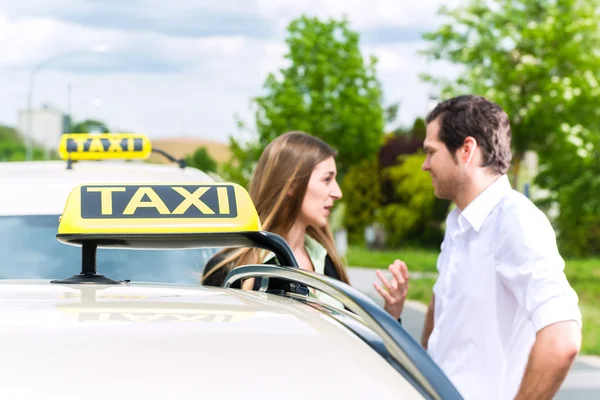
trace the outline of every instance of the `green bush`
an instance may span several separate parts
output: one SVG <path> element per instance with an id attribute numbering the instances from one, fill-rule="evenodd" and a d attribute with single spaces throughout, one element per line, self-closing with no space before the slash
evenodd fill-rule
<path id="1" fill-rule="evenodd" d="M 596 256 L 600 254 L 600 200 L 597 195 L 600 191 L 600 178 L 592 169 L 582 172 L 568 184 L 563 186 L 557 193 L 555 198 L 559 206 L 560 212 L 555 222 L 558 233 L 558 241 L 562 254 L 571 257 L 579 257 Z"/>
<path id="2" fill-rule="evenodd" d="M 15 142 L 9 141 L 0 141 L 0 162 L 11 161 L 25 161 L 26 157 L 26 146 L 22 143 Z M 44 152 L 42 148 L 35 146 L 32 153 L 33 160 L 44 160 Z"/>
<path id="3" fill-rule="evenodd" d="M 387 238 L 386 243 L 388 247 L 410 246 L 414 245 L 432 247 L 439 246 L 443 238 L 443 232 L 442 225 L 449 207 L 450 203 L 446 201 L 438 200 L 434 194 L 429 175 L 421 169 L 425 156 L 420 152 L 416 154 L 400 156 L 398 165 L 386 168 L 382 172 L 385 178 L 390 180 L 394 186 L 396 201 L 383 207 L 378 218 L 380 223 L 385 227 Z"/>
<path id="4" fill-rule="evenodd" d="M 264 148 L 259 142 L 251 142 L 243 143 L 236 140 L 232 137 L 230 137 L 229 147 L 231 152 L 231 156 L 229 160 L 220 165 L 218 172 L 223 179 L 229 182 L 233 182 L 239 184 L 248 190 L 255 166 L 260 157 Z M 237 123 L 241 126 L 241 122 Z"/>
<path id="5" fill-rule="evenodd" d="M 186 166 L 187 165 L 191 167 L 196 168 L 204 172 L 217 172 L 217 164 L 215 160 L 211 157 L 205 147 L 199 147 L 194 153 L 185 157 Z"/>
<path id="6" fill-rule="evenodd" d="M 344 211 L 344 224 L 348 232 L 348 242 L 351 244 L 364 244 L 364 232 L 365 228 L 376 220 L 375 213 L 380 205 L 380 195 L 379 172 L 377 162 L 373 160 L 363 160 L 363 161 L 349 169 L 342 182 L 343 198 L 343 202 L 346 206 Z"/>
<path id="7" fill-rule="evenodd" d="M 564 255 L 570 257 L 583 257 L 600 255 L 600 199 L 597 195 L 600 191 L 600 153 L 595 149 L 600 149 L 600 134 L 590 131 L 586 135 L 586 146 L 579 146 L 567 140 L 552 144 L 552 151 L 540 158 L 540 170 L 534 181 L 537 186 L 548 190 L 549 195 L 545 198 L 537 199 L 535 203 L 547 213 L 553 206 L 557 206 L 559 213 L 553 222 L 557 232 L 559 248 Z"/>

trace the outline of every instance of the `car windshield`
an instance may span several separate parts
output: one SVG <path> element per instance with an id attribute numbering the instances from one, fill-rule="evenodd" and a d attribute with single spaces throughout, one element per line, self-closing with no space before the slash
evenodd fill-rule
<path id="1" fill-rule="evenodd" d="M 81 247 L 68 245 L 57 241 L 56 237 L 59 215 L 29 215 L 27 216 L 0 216 L 0 279 L 62 279 L 81 273 Z M 219 249 L 215 248 L 204 248 L 202 249 L 168 250 L 147 250 L 99 249 L 97 253 L 97 272 L 114 280 L 125 280 L 182 284 L 198 284 L 200 275 L 206 262 Z"/>

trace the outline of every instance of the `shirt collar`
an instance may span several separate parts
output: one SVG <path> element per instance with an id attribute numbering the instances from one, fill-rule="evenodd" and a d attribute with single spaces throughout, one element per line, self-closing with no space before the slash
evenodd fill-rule
<path id="1" fill-rule="evenodd" d="M 327 250 L 317 241 L 308 235 L 305 235 L 304 242 L 305 248 L 312 262 L 316 272 L 324 273 L 324 267 L 325 261 L 327 254 Z M 263 258 L 263 264 L 270 260 L 276 256 L 271 252 L 267 252 Z"/>
<path id="2" fill-rule="evenodd" d="M 304 239 L 305 248 L 312 262 L 316 272 L 324 273 L 324 267 L 325 259 L 327 255 L 327 250 L 317 241 L 313 238 L 308 235 L 305 235 L 305 241 Z"/>
<path id="3" fill-rule="evenodd" d="M 503 175 L 481 193 L 462 211 L 461 215 L 471 226 L 474 230 L 478 232 L 486 219 L 502 198 L 512 190 L 507 175 Z"/>

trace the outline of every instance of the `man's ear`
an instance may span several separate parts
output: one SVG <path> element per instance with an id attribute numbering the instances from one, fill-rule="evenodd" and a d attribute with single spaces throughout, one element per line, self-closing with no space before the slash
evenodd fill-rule
<path id="1" fill-rule="evenodd" d="M 478 145 L 474 137 L 469 136 L 465 138 L 462 147 L 458 149 L 458 157 L 460 161 L 461 159 L 462 164 L 466 165 L 470 163 L 475 155 L 476 150 Z"/>

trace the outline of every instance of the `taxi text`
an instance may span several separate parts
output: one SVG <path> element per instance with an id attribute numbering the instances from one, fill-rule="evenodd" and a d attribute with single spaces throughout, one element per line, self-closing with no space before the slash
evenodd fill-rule
<path id="1" fill-rule="evenodd" d="M 113 138 L 84 138 L 69 138 L 66 142 L 66 150 L 68 153 L 77 152 L 141 152 L 144 148 L 144 140 L 141 138 L 135 138 L 131 137 L 127 138 L 121 138 L 117 137 Z"/>
<path id="2" fill-rule="evenodd" d="M 109 185 L 105 186 L 81 186 L 81 218 L 88 218 L 237 218 L 237 211 L 234 189 L 232 186 L 202 185 L 186 185 L 176 186 L 166 185 L 128 186 Z"/>

